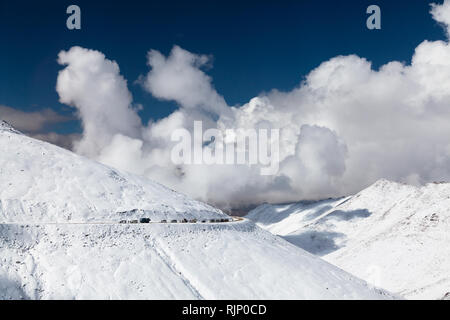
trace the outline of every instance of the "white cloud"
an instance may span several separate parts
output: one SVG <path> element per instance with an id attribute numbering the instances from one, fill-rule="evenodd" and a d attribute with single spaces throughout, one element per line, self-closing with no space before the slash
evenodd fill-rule
<path id="1" fill-rule="evenodd" d="M 433 17 L 433 19 L 442 24 L 445 29 L 446 29 L 448 37 L 449 35 L 450 37 L 450 2 L 446 0 L 445 0 L 443 4 L 431 4 L 431 13 Z"/>
<path id="2" fill-rule="evenodd" d="M 56 89 L 60 97 L 60 102 L 76 107 L 83 124 L 83 137 L 76 146 L 75 150 L 83 155 L 98 156 L 102 148 L 108 145 L 115 134 L 122 134 L 134 138 L 140 136 L 141 121 L 132 106 L 132 97 L 127 88 L 127 81 L 121 76 L 117 63 L 106 59 L 103 53 L 78 47 L 73 47 L 68 51 L 61 51 L 58 57 L 58 63 L 67 66 L 59 72 Z"/>
<path id="3" fill-rule="evenodd" d="M 206 66 L 211 60 L 205 55 L 197 55 L 189 52 L 175 45 L 167 59 L 159 52 L 155 50 L 151 50 L 148 54 L 148 65 L 152 68 L 143 81 L 144 87 L 157 98 L 176 101 L 183 108 L 202 110 L 208 113 L 212 113 L 219 115 L 228 112 L 227 105 L 223 97 L 216 92 L 212 85 L 212 79 L 200 69 Z"/>
<path id="4" fill-rule="evenodd" d="M 255 98 L 242 106 L 229 107 L 213 87 L 212 80 L 202 69 L 209 61 L 207 56 L 192 54 L 176 46 L 167 58 L 155 50 L 149 53 L 150 72 L 143 79 L 144 87 L 157 98 L 176 101 L 181 109 L 164 119 L 143 127 L 131 106 L 131 96 L 115 62 L 110 61 L 97 51 L 75 48 L 60 54 L 60 63 L 67 65 L 59 75 L 57 88 L 63 102 L 77 107 L 85 129 L 78 151 L 120 168 L 145 175 L 190 195 L 222 206 L 236 206 L 267 201 L 277 202 L 345 195 L 359 190 L 380 178 L 419 183 L 436 180 L 450 180 L 450 47 L 447 41 L 424 41 L 416 49 L 409 66 L 393 60 L 375 71 L 366 59 L 353 55 L 336 57 L 324 62 L 310 73 L 297 88 L 289 92 L 273 91 Z M 192 131 L 193 119 L 203 119 L 204 127 L 233 128 L 277 128 L 281 130 L 280 145 L 281 169 L 276 176 L 261 176 L 259 166 L 233 165 L 194 165 L 176 166 L 170 161 L 171 133 L 179 127 Z M 434 5 L 431 10 L 432 16 L 449 30 L 450 20 L 450 1 L 446 0 L 443 5 Z"/>

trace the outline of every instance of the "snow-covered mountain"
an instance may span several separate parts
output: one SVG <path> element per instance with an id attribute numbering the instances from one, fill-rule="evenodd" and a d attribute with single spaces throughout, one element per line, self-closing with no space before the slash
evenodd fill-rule
<path id="1" fill-rule="evenodd" d="M 221 211 L 203 203 L 192 200 L 185 196 L 147 179 L 121 172 L 79 156 L 67 150 L 21 135 L 4 121 L 0 127 L 0 222 L 24 222 L 28 223 L 49 222 L 118 222 L 122 219 L 136 219 L 147 216 L 154 221 L 177 219 L 221 218 L 226 217 Z"/>
<path id="2" fill-rule="evenodd" d="M 444 297 L 450 290 L 450 183 L 433 183 L 418 187 L 383 180 L 379 181 L 356 195 L 340 199 L 332 199 L 315 202 L 306 202 L 278 205 L 265 204 L 251 211 L 247 216 L 261 227 L 316 255 L 367 281 L 409 298 L 438 299 Z"/>
<path id="3" fill-rule="evenodd" d="M 394 298 L 391 294 L 370 286 L 365 282 L 245 220 L 217 223 L 202 223 L 201 220 L 222 219 L 227 216 L 218 210 L 168 189 L 152 181 L 115 170 L 52 145 L 22 135 L 5 123 L 1 123 L 0 130 L 0 299 L 101 299 L 105 298 L 124 299 L 243 299 L 379 299 Z M 152 223 L 123 224 L 118 221 L 144 218 L 150 218 Z M 179 219 L 197 220 L 197 223 L 171 223 Z"/>

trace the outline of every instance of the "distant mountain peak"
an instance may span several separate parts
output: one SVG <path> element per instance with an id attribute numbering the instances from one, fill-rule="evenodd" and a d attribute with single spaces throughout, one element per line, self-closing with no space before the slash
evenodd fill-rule
<path id="1" fill-rule="evenodd" d="M 3 131 L 7 131 L 19 134 L 22 134 L 17 130 L 11 125 L 6 121 L 2 120 L 0 120 L 0 132 Z"/>
<path id="2" fill-rule="evenodd" d="M 319 201 L 310 205 L 302 205 L 301 203 L 260 206 L 250 212 L 246 217 L 265 229 L 314 254 L 318 255 L 350 273 L 386 289 L 412 299 L 439 299 L 448 295 L 450 284 L 450 250 L 448 245 L 450 225 L 450 182 L 432 182 L 420 186 L 381 179 L 354 195 L 343 200 L 327 201 Z"/>
<path id="3" fill-rule="evenodd" d="M 379 179 L 371 185 L 364 189 L 359 192 L 358 194 L 377 191 L 378 192 L 392 192 L 396 190 L 400 190 L 404 189 L 413 190 L 417 188 L 417 186 L 405 183 L 389 180 L 384 178 L 380 178 L 382 179 Z"/>
<path id="4" fill-rule="evenodd" d="M 385 178 L 380 178 L 382 179 L 379 179 L 370 186 L 375 187 L 390 185 L 397 185 L 400 183 L 390 180 L 389 180 Z"/>

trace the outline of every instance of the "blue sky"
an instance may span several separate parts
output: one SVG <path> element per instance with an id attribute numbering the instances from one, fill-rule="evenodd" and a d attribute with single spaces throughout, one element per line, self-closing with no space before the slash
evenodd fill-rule
<path id="1" fill-rule="evenodd" d="M 76 45 L 98 50 L 119 64 L 122 74 L 127 80 L 135 103 L 141 103 L 144 107 L 140 114 L 145 123 L 149 118 L 158 119 L 171 113 L 177 107 L 175 103 L 158 101 L 134 82 L 141 75 L 147 73 L 146 56 L 149 49 L 156 49 L 167 55 L 174 44 L 189 51 L 213 56 L 213 67 L 208 71 L 218 92 L 223 95 L 229 105 L 242 104 L 262 92 L 273 89 L 290 90 L 299 84 L 303 77 L 322 62 L 336 55 L 354 53 L 373 62 L 375 68 L 389 61 L 396 60 L 409 62 L 415 47 L 425 39 L 434 40 L 443 38 L 442 30 L 429 14 L 429 1 L 247 1 L 206 1 L 202 2 L 144 1 L 36 1 L 28 3 L 0 0 L 0 38 L 2 42 L 0 53 L 0 104 L 26 111 L 34 111 L 50 107 L 59 113 L 68 114 L 74 110 L 59 103 L 55 88 L 57 73 L 62 68 L 56 61 L 58 52 Z M 66 8 L 71 4 L 80 5 L 82 13 L 82 30 L 70 31 L 65 28 Z M 365 27 L 366 9 L 369 4 L 379 4 L 382 12 L 382 30 L 369 30 Z M 46 129 L 66 133 L 80 130 L 78 122 L 72 121 Z"/>

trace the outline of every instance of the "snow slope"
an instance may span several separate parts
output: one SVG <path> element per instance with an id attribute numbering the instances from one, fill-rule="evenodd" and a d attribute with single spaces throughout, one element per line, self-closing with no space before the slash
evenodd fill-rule
<path id="1" fill-rule="evenodd" d="M 258 228 L 250 221 L 221 224 L 84 224 L 22 225 L 6 224 L 0 225 L 0 299 L 7 299 L 214 299 L 380 299 L 393 297 L 381 290 L 368 287 L 366 283 L 271 234 Z"/>
<path id="2" fill-rule="evenodd" d="M 145 214 L 154 221 L 163 218 L 196 218 L 225 217 L 222 212 L 207 205 L 190 199 L 149 180 L 119 172 L 49 144 L 29 138 L 2 124 L 0 134 L 0 299 L 282 299 L 385 299 L 394 298 L 391 294 L 371 286 L 359 279 L 256 226 L 248 220 L 220 223 L 171 223 L 119 224 L 120 219 L 138 218 Z"/>
<path id="3" fill-rule="evenodd" d="M 21 135 L 4 122 L 0 126 L 0 222 L 24 222 L 28 223 L 49 222 L 117 222 L 122 219 L 137 219 L 141 217 L 148 217 L 155 221 L 177 219 L 221 218 L 225 216 L 221 211 L 203 203 L 192 200 L 185 196 L 147 179 L 121 172 L 79 156 L 62 148 Z"/>
<path id="4" fill-rule="evenodd" d="M 409 298 L 430 299 L 440 299 L 450 290 L 450 183 L 428 184 L 421 188 L 380 179 L 373 185 L 353 196 L 341 199 L 332 199 L 311 203 L 298 203 L 279 205 L 263 205 L 250 212 L 247 217 L 263 228 L 310 252 L 315 254 L 353 274 L 372 283 Z"/>

